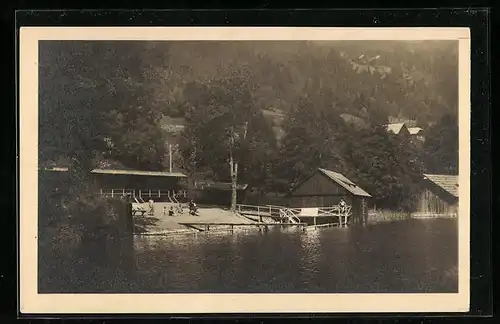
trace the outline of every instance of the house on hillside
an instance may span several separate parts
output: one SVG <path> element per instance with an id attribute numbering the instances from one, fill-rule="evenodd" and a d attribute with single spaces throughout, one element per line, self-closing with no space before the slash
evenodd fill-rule
<path id="1" fill-rule="evenodd" d="M 405 123 L 401 122 L 400 123 L 396 123 L 390 124 L 385 125 L 388 132 L 400 136 L 409 136 L 410 134 L 408 128 Z"/>
<path id="2" fill-rule="evenodd" d="M 408 128 L 409 134 L 411 139 L 415 139 L 420 141 L 423 142 L 425 141 L 425 136 L 424 131 L 422 128 L 418 127 L 410 127 Z"/>
<path id="3" fill-rule="evenodd" d="M 293 208 L 322 207 L 327 207 L 338 204 L 343 198 L 348 205 L 352 206 L 353 217 L 352 220 L 353 223 L 365 223 L 368 216 L 367 200 L 372 196 L 341 174 L 336 172 L 319 168 L 312 175 L 305 179 L 293 188 L 287 195 L 289 206 Z"/>
<path id="4" fill-rule="evenodd" d="M 421 191 L 418 198 L 417 210 L 411 215 L 414 217 L 438 217 L 443 216 L 452 217 L 456 217 L 458 212 L 458 189 L 459 187 L 457 175 L 424 174 L 421 183 Z"/>
<path id="5" fill-rule="evenodd" d="M 193 182 L 193 189 L 190 194 L 190 198 L 201 204 L 205 204 L 223 206 L 230 206 L 231 202 L 232 188 L 232 182 L 227 182 L 205 181 L 207 180 L 199 181 L 198 180 Z M 237 192 L 237 203 L 241 203 L 245 200 L 248 187 L 248 184 L 237 184 L 236 188 Z"/>

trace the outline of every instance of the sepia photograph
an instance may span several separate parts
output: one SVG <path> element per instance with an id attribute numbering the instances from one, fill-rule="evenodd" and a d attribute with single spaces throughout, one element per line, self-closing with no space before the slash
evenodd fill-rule
<path id="1" fill-rule="evenodd" d="M 41 305 L 62 312 L 61 302 L 76 298 L 71 307 L 92 303 L 81 311 L 109 312 L 121 302 L 129 313 L 158 295 L 178 302 L 152 302 L 148 310 L 175 314 L 177 305 L 196 311 L 202 302 L 205 312 L 232 305 L 215 299 L 219 296 L 245 296 L 256 300 L 238 303 L 237 311 L 296 311 L 313 310 L 345 311 L 354 304 L 357 311 L 376 311 L 362 299 L 393 297 L 396 309 L 417 310 L 419 304 L 410 302 L 413 295 L 437 308 L 438 296 L 454 310 L 468 310 L 468 180 L 469 30 L 434 28 L 427 32 L 356 30 L 351 33 L 310 28 L 299 38 L 301 28 L 259 28 L 259 32 L 245 32 L 245 28 L 182 28 L 183 34 L 170 27 L 154 31 L 115 28 L 101 31 L 75 27 L 65 34 L 54 28 L 27 29 L 21 35 L 21 120 L 21 196 L 28 197 L 21 207 L 21 263 L 28 264 L 21 269 L 21 297 L 43 298 L 45 302 L 24 302 L 39 310 Z M 31 46 L 23 63 L 23 41 Z M 107 304 L 99 296 L 115 298 Z"/>

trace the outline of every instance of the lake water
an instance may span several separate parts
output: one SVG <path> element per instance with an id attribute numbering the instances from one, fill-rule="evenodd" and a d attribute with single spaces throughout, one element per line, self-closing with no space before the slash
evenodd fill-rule
<path id="1" fill-rule="evenodd" d="M 97 280 L 98 269 L 88 276 L 89 280 L 83 280 L 77 291 L 138 292 L 151 293 L 174 292 L 218 292 L 222 293 L 269 292 L 309 293 L 314 292 L 358 293 L 371 292 L 411 293 L 426 292 L 458 292 L 457 268 L 458 260 L 458 232 L 456 219 L 427 219 L 390 222 L 365 227 L 327 228 L 304 232 L 298 229 L 272 230 L 266 232 L 252 231 L 229 233 L 215 233 L 175 236 L 135 236 L 134 247 L 129 263 L 123 263 L 118 267 L 115 262 L 108 262 Z M 117 283 L 111 288 L 111 282 Z"/>

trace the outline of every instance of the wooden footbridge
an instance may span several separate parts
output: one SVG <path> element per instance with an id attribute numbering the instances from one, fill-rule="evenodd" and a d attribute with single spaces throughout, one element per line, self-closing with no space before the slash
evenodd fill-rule
<path id="1" fill-rule="evenodd" d="M 237 204 L 237 210 L 238 214 L 251 219 L 258 218 L 260 223 L 288 223 L 292 224 L 305 223 L 314 226 L 324 226 L 328 225 L 337 226 L 347 226 L 350 215 L 352 217 L 351 206 L 342 207 L 339 205 L 335 205 L 327 207 L 290 208 L 282 206 L 268 205 L 258 206 L 260 205 L 253 205 Z M 312 221 L 312 225 L 308 223 Z"/>

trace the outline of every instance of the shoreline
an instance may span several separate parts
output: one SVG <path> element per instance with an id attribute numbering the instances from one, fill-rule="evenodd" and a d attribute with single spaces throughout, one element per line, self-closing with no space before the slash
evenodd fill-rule
<path id="1" fill-rule="evenodd" d="M 199 207 L 197 216 L 189 215 L 188 209 L 183 209 L 183 212 L 174 216 L 170 216 L 163 214 L 167 211 L 171 204 L 167 203 L 155 203 L 153 215 L 145 214 L 141 216 L 137 215 L 133 216 L 134 228 L 133 236 L 141 237 L 146 236 L 193 235 L 201 234 L 206 232 L 215 233 L 248 232 L 261 231 L 268 223 L 262 223 L 255 219 L 241 215 L 219 207 Z M 369 214 L 366 225 L 371 225 L 415 219 L 453 219 L 457 216 L 451 215 L 416 215 L 411 213 L 383 211 L 379 211 Z M 325 228 L 338 227 L 331 224 L 326 224 L 322 225 L 315 225 L 307 226 L 302 230 L 313 230 Z M 206 223 L 210 223 L 211 229 L 203 229 Z M 357 226 L 352 224 L 346 227 Z M 185 225 L 190 223 L 193 227 Z"/>

